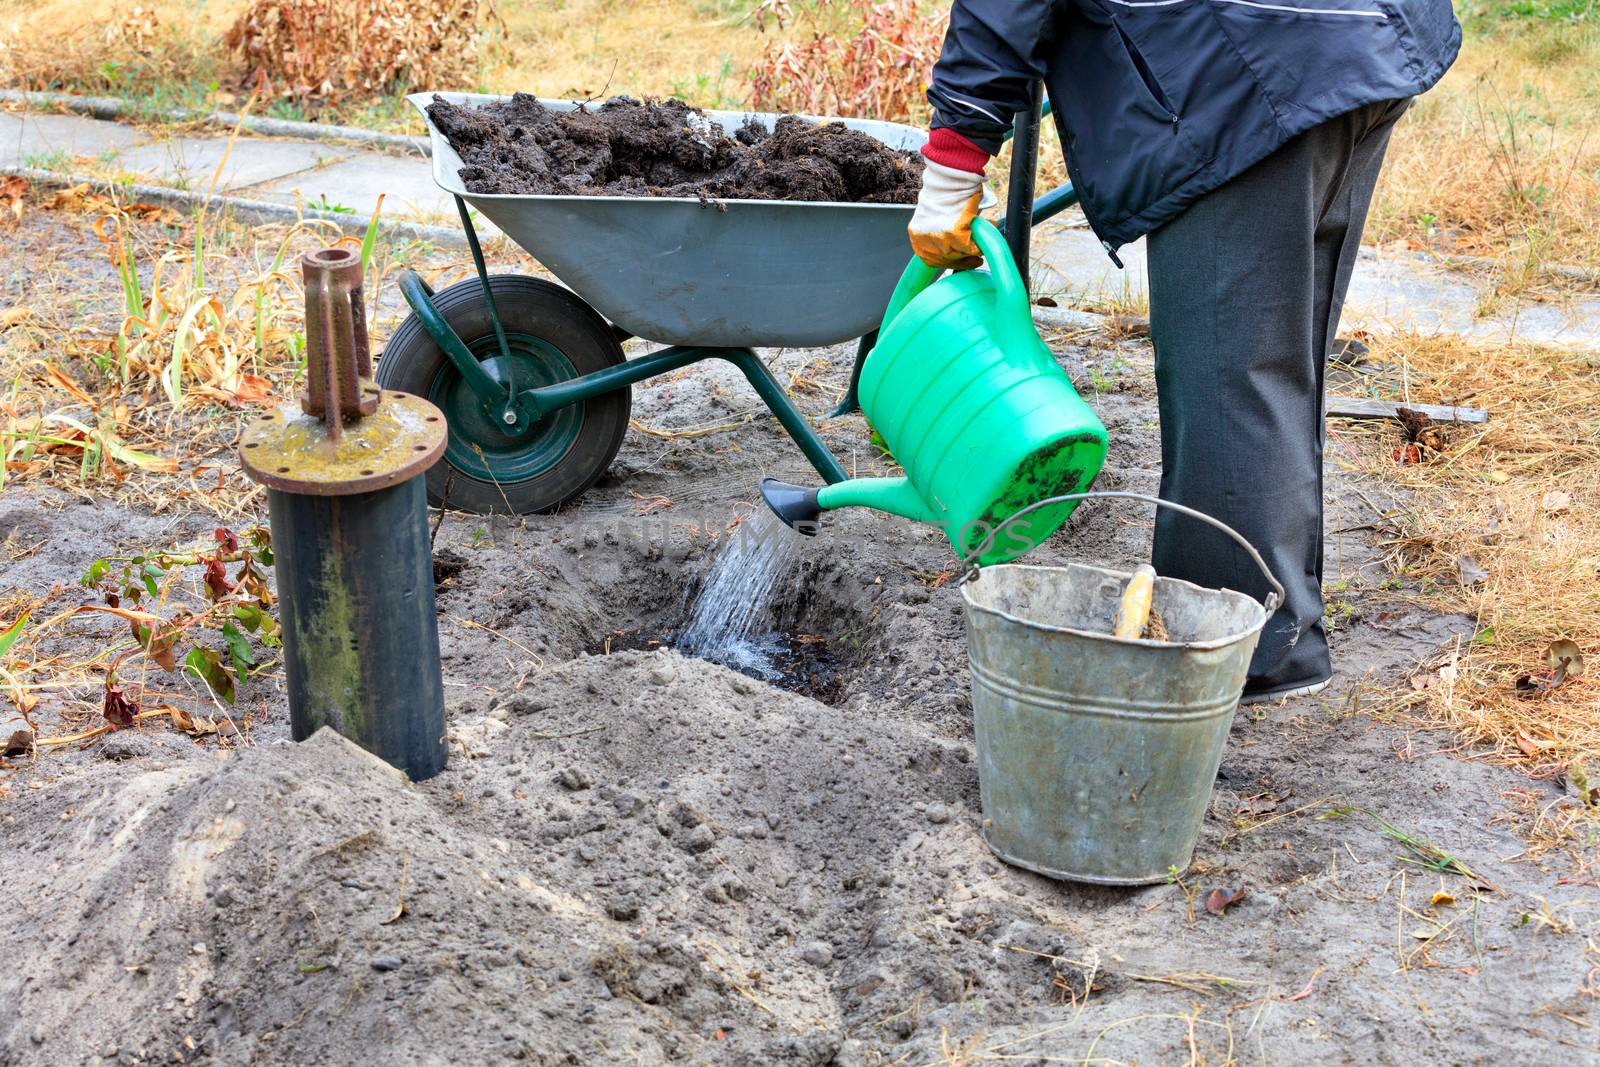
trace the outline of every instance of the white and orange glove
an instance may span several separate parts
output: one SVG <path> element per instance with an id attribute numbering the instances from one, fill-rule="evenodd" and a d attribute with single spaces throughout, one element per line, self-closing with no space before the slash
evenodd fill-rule
<path id="1" fill-rule="evenodd" d="M 922 152 L 926 159 L 921 189 L 908 230 L 913 252 L 931 268 L 969 269 L 982 264 L 981 254 L 971 237 L 971 226 L 978 214 L 983 194 L 984 170 L 989 156 L 983 149 L 951 129 L 941 128 L 933 131 Z"/>

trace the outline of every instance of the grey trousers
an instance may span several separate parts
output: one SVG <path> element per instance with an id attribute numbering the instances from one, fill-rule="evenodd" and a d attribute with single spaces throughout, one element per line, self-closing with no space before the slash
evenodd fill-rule
<path id="1" fill-rule="evenodd" d="M 1162 447 L 1161 497 L 1207 512 L 1235 528 L 1259 550 L 1287 591 L 1285 602 L 1266 624 L 1250 667 L 1247 693 L 1270 693 L 1324 680 L 1332 674 L 1322 601 L 1324 372 L 1391 128 L 1410 103 L 1406 99 L 1364 107 L 1306 131 L 1254 167 L 1199 200 L 1148 237 L 1148 268 Z M 1263 597 L 1267 582 L 1233 542 L 1202 524 L 1164 510 L 1156 517 L 1153 562 L 1160 574 Z"/>

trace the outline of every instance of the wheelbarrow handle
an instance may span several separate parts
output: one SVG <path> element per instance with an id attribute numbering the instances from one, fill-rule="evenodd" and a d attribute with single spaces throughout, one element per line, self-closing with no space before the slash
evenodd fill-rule
<path id="1" fill-rule="evenodd" d="M 1167 508 L 1209 525 L 1233 539 L 1262 572 L 1272 590 L 1263 602 L 1269 617 L 1284 600 L 1285 591 L 1255 547 L 1241 534 L 1220 520 L 1192 508 L 1145 494 L 1126 491 L 1089 491 L 1054 496 L 1033 503 L 1021 509 L 997 525 L 977 547 L 962 560 L 966 570 L 965 581 L 977 577 L 979 570 L 977 561 L 1007 526 L 1032 512 L 1055 504 L 1093 499 L 1128 499 L 1153 504 L 1160 508 Z"/>

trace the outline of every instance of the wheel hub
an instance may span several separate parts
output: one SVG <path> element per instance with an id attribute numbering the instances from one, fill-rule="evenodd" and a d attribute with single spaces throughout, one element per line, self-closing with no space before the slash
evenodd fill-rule
<path id="1" fill-rule="evenodd" d="M 509 356 L 502 354 L 493 335 L 467 344 L 486 372 L 509 391 L 507 399 L 490 408 L 482 404 L 453 366 L 442 367 L 428 395 L 446 414 L 449 432 L 445 455 L 450 464 L 463 473 L 488 482 L 522 481 L 540 474 L 561 460 L 577 439 L 583 423 L 583 404 L 568 405 L 535 420 L 509 392 L 554 384 L 577 376 L 574 366 L 558 349 L 541 339 L 524 334 L 507 333 Z"/>

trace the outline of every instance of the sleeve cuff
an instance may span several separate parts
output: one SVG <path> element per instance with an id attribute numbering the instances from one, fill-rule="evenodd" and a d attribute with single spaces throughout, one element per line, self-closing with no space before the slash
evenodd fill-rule
<path id="1" fill-rule="evenodd" d="M 966 137 L 948 127 L 941 127 L 932 130 L 926 144 L 922 147 L 921 152 L 928 160 L 946 167 L 971 173 L 983 174 L 990 156 L 988 152 Z"/>

